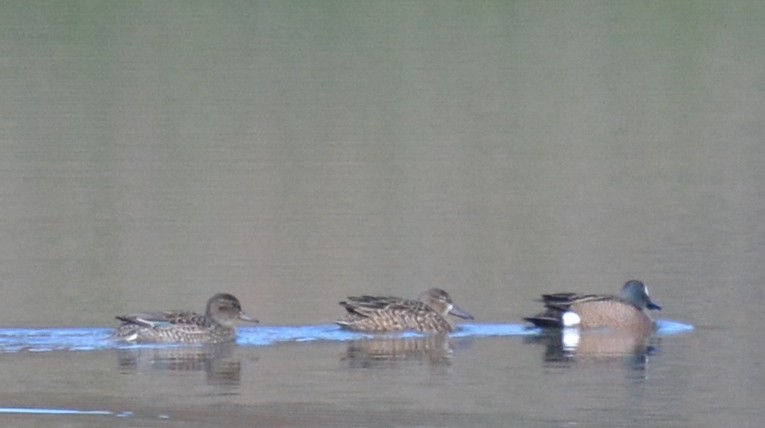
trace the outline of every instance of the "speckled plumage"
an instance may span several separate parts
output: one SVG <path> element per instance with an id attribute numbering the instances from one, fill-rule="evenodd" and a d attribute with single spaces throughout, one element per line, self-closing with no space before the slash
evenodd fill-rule
<path id="1" fill-rule="evenodd" d="M 338 302 L 347 312 L 345 318 L 336 322 L 342 327 L 351 330 L 369 332 L 391 332 L 407 330 L 412 330 L 427 333 L 447 333 L 452 332 L 454 328 L 445 317 L 448 313 L 465 319 L 473 319 L 472 315 L 455 305 L 449 295 L 444 290 L 437 288 L 432 288 L 420 294 L 418 301 L 390 296 L 375 296 L 365 295 L 348 297 L 347 301 Z"/>
<path id="2" fill-rule="evenodd" d="M 258 323 L 257 319 L 248 316 L 242 311 L 240 303 L 237 298 L 230 294 L 220 293 L 211 297 L 208 301 L 204 315 L 189 311 L 165 311 L 149 313 L 139 313 L 128 315 L 116 316 L 122 323 L 114 332 L 113 337 L 118 341 L 137 343 L 218 343 L 234 341 L 236 337 L 236 330 L 234 324 L 235 319 Z"/>
<path id="3" fill-rule="evenodd" d="M 645 309 L 658 310 L 662 308 L 650 300 L 646 286 L 642 282 L 635 280 L 629 280 L 623 287 L 620 295 L 585 295 L 574 293 L 564 293 L 546 294 L 541 297 L 545 307 L 544 311 L 534 316 L 523 318 L 536 326 L 546 328 L 562 328 L 564 314 L 571 312 L 575 313 L 580 319 L 578 327 L 584 329 L 605 327 L 638 330 L 644 332 L 653 330 L 653 322 Z"/>

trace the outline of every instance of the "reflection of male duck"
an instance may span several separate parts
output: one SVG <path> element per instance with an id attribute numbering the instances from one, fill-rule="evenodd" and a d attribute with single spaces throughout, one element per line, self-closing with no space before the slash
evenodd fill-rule
<path id="1" fill-rule="evenodd" d="M 628 330 L 579 330 L 565 329 L 561 330 L 548 330 L 538 336 L 527 336 L 524 342 L 545 344 L 544 361 L 549 362 L 559 362 L 593 360 L 598 360 L 627 357 L 634 360 L 637 365 L 644 362 L 646 357 L 654 352 L 659 342 L 649 334 L 645 334 Z"/>
<path id="2" fill-rule="evenodd" d="M 452 332 L 454 328 L 446 318 L 447 313 L 465 319 L 474 319 L 471 314 L 455 305 L 446 291 L 438 288 L 432 288 L 421 293 L 418 300 L 412 300 L 395 297 L 373 296 L 368 295 L 349 297 L 347 301 L 341 301 L 340 305 L 346 309 L 347 313 L 345 318 L 337 322 L 341 327 L 351 330 L 370 332 L 391 332 L 407 330 L 412 330 L 427 333 L 447 333 Z"/>
<path id="3" fill-rule="evenodd" d="M 243 312 L 240 303 L 237 298 L 230 294 L 222 293 L 212 296 L 208 301 L 204 315 L 189 311 L 168 311 L 149 313 L 139 313 L 115 317 L 123 323 L 116 329 L 113 335 L 115 339 L 126 342 L 143 343 L 217 343 L 234 341 L 236 337 L 234 322 L 236 319 L 257 323 L 258 320 L 247 315 Z"/>

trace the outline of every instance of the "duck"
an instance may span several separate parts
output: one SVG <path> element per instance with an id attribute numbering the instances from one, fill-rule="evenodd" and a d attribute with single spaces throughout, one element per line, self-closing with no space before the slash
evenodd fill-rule
<path id="1" fill-rule="evenodd" d="M 416 300 L 390 296 L 373 296 L 369 295 L 351 296 L 339 303 L 347 312 L 344 318 L 335 323 L 345 329 L 354 331 L 378 333 L 396 332 L 409 330 L 424 333 L 450 333 L 454 331 L 454 326 L 446 319 L 447 314 L 469 320 L 474 319 L 473 315 L 453 303 L 452 299 L 448 293 L 440 288 L 431 288 L 422 292 Z"/>
<path id="2" fill-rule="evenodd" d="M 651 332 L 655 327 L 654 323 L 647 310 L 662 310 L 661 306 L 655 303 L 650 299 L 647 286 L 639 280 L 629 280 L 623 286 L 619 295 L 601 294 L 582 294 L 566 292 L 542 295 L 542 300 L 545 310 L 536 315 L 523 318 L 534 326 L 542 328 L 559 328 L 576 327 L 581 329 L 610 328 L 643 332 Z"/>
<path id="3" fill-rule="evenodd" d="M 116 317 L 121 323 L 114 332 L 113 338 L 119 341 L 129 343 L 179 343 L 188 344 L 233 342 L 236 338 L 236 329 L 234 321 L 239 320 L 258 324 L 258 320 L 244 313 L 238 299 L 230 293 L 218 293 L 209 298 L 206 305 L 205 313 L 201 314 L 191 311 L 168 311 L 136 313 L 128 315 L 121 315 Z"/>

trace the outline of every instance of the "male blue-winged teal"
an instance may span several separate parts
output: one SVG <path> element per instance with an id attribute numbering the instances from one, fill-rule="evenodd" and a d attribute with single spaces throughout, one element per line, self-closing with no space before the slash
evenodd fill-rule
<path id="1" fill-rule="evenodd" d="M 546 310 L 532 317 L 523 318 L 536 326 L 546 328 L 578 327 L 584 329 L 605 327 L 634 330 L 642 332 L 651 332 L 654 327 L 653 323 L 646 310 L 661 310 L 660 306 L 650 300 L 647 288 L 641 281 L 631 280 L 625 283 L 619 295 L 584 295 L 573 293 L 566 293 L 546 294 L 541 297 Z"/>
<path id="2" fill-rule="evenodd" d="M 236 336 L 234 321 L 238 319 L 245 321 L 257 323 L 258 320 L 247 315 L 243 312 L 240 303 L 237 298 L 230 294 L 220 293 L 211 297 L 207 303 L 204 315 L 189 311 L 166 311 L 150 313 L 139 313 L 128 315 L 116 316 L 122 323 L 115 331 L 113 337 L 119 341 L 138 343 L 217 343 L 234 341 Z"/>
<path id="3" fill-rule="evenodd" d="M 454 328 L 446 318 L 447 313 L 465 319 L 474 319 L 471 314 L 455 305 L 447 292 L 438 288 L 432 288 L 420 294 L 418 300 L 412 300 L 389 296 L 371 296 L 367 295 L 348 297 L 348 300 L 339 302 L 347 311 L 346 318 L 335 322 L 344 328 L 351 330 L 369 332 L 391 332 L 407 330 L 413 330 L 425 333 L 447 333 L 452 332 Z"/>

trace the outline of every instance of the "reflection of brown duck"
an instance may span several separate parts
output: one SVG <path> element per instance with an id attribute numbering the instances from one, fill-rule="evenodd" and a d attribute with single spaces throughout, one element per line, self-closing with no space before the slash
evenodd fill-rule
<path id="1" fill-rule="evenodd" d="M 207 344 L 201 347 L 186 347 L 138 348 L 134 347 L 117 349 L 120 368 L 124 372 L 139 372 L 144 370 L 178 372 L 189 372 L 204 371 L 207 376 L 208 382 L 214 384 L 238 384 L 240 379 L 241 364 L 240 360 L 234 357 L 234 343 L 223 343 L 219 344 Z"/>
<path id="2" fill-rule="evenodd" d="M 452 352 L 448 336 L 444 334 L 439 334 L 416 338 L 399 338 L 385 337 L 361 339 L 349 342 L 345 358 L 353 367 L 369 367 L 399 361 L 411 360 L 424 361 L 435 365 L 448 362 Z"/>
<path id="3" fill-rule="evenodd" d="M 607 327 L 617 329 L 629 330 L 642 334 L 653 332 L 654 325 L 646 310 L 661 310 L 660 306 L 650 300 L 647 288 L 641 281 L 631 280 L 624 285 L 619 296 L 613 295 L 582 295 L 574 293 L 568 293 L 546 294 L 541 297 L 546 310 L 532 317 L 523 318 L 536 326 L 546 328 L 576 327 L 584 329 Z"/>
<path id="4" fill-rule="evenodd" d="M 465 319 L 474 319 L 471 314 L 455 305 L 446 291 L 438 288 L 432 288 L 421 293 L 418 300 L 410 300 L 397 297 L 371 296 L 367 295 L 348 297 L 348 301 L 341 301 L 340 305 L 346 309 L 347 313 L 345 319 L 336 322 L 342 327 L 351 330 L 370 332 L 391 332 L 407 330 L 413 330 L 426 333 L 447 333 L 452 332 L 454 328 L 446 318 L 447 313 Z"/>

